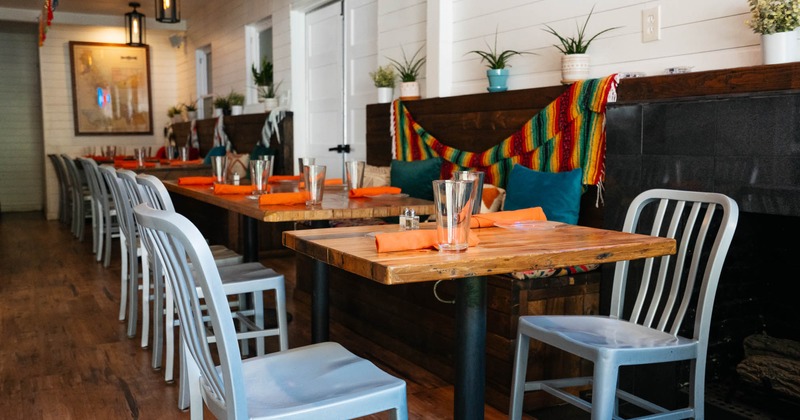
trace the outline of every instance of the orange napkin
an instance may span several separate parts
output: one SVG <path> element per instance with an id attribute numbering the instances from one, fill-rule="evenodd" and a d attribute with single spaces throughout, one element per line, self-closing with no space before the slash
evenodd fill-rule
<path id="1" fill-rule="evenodd" d="M 137 162 L 135 161 L 129 161 L 119 160 L 114 162 L 114 166 L 119 168 L 128 169 L 138 169 L 139 167 Z M 156 167 L 155 163 L 147 162 L 145 162 L 144 165 L 146 167 Z"/>
<path id="2" fill-rule="evenodd" d="M 510 211 L 504 211 L 489 213 L 485 213 L 473 215 L 471 218 L 470 228 L 481 228 L 494 226 L 494 222 L 503 222 L 510 223 L 522 221 L 537 220 L 547 221 L 547 219 L 541 207 L 535 207 L 533 208 L 529 208 Z"/>
<path id="3" fill-rule="evenodd" d="M 285 205 L 304 204 L 309 198 L 309 193 L 304 191 L 305 192 L 288 192 L 265 194 L 259 196 L 259 204 L 264 205 Z"/>
<path id="4" fill-rule="evenodd" d="M 274 175 L 269 177 L 268 182 L 270 183 L 274 183 L 284 181 L 298 181 L 301 179 L 301 175 Z"/>
<path id="5" fill-rule="evenodd" d="M 378 252 L 387 252 L 436 248 L 438 244 L 437 234 L 436 230 L 425 229 L 423 230 L 413 230 L 393 232 L 381 233 L 375 235 L 376 248 Z M 468 238 L 469 246 L 475 246 L 479 244 L 479 239 L 477 235 L 473 233 Z"/>
<path id="6" fill-rule="evenodd" d="M 234 185 L 218 183 L 214 183 L 214 195 L 240 194 L 248 195 L 252 193 L 253 189 L 252 185 Z"/>
<path id="7" fill-rule="evenodd" d="M 211 176 L 191 176 L 189 177 L 178 177 L 178 185 L 214 185 L 215 178 Z"/>
<path id="8" fill-rule="evenodd" d="M 186 161 L 183 161 L 179 159 L 174 159 L 176 160 L 170 160 L 168 161 L 170 165 L 190 165 L 201 164 L 203 163 L 203 159 L 198 159 Z"/>
<path id="9" fill-rule="evenodd" d="M 380 195 L 391 194 L 397 194 L 401 193 L 401 188 L 395 187 L 379 186 L 381 187 L 368 187 L 358 188 L 350 190 L 348 194 L 350 198 L 364 197 Z"/>
<path id="10" fill-rule="evenodd" d="M 324 181 L 324 185 L 326 186 L 341 185 L 343 184 L 343 180 L 340 178 L 333 178 L 331 179 L 327 179 Z M 298 188 L 305 188 L 305 184 L 301 181 L 298 185 Z"/>

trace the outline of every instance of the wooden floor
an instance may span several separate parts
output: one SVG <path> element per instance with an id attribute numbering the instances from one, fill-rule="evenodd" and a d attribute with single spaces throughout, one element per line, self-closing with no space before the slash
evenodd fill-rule
<path id="1" fill-rule="evenodd" d="M 189 413 L 177 409 L 178 383 L 165 384 L 162 372 L 153 370 L 150 365 L 151 351 L 140 347 L 139 338 L 127 339 L 125 324 L 117 320 L 119 305 L 120 266 L 118 242 L 114 241 L 112 264 L 108 269 L 96 262 L 91 250 L 91 227 L 87 226 L 86 239 L 81 243 L 70 234 L 69 228 L 56 221 L 45 221 L 41 213 L 8 213 L 0 215 L 0 419 L 189 419 Z M 413 419 L 452 419 L 453 387 L 440 378 L 341 326 L 332 319 L 331 339 L 375 363 L 387 371 L 407 381 L 409 417 Z M 263 259 L 263 263 L 284 274 L 287 282 L 287 303 L 294 319 L 290 324 L 290 348 L 310 343 L 309 306 L 294 298 L 294 258 L 285 256 Z M 505 413 L 488 406 L 485 411 L 486 419 L 506 419 Z M 383 419 L 389 415 L 379 414 L 368 418 Z"/>

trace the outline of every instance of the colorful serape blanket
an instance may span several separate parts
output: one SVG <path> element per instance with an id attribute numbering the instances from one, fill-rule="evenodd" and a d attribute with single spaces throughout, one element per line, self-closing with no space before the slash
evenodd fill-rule
<path id="1" fill-rule="evenodd" d="M 443 144 L 416 122 L 402 101 L 397 100 L 392 105 L 393 158 L 406 161 L 443 157 L 442 178 L 447 180 L 454 171 L 470 168 L 485 172 L 485 182 L 505 188 L 507 175 L 513 165 L 518 163 L 537 171 L 552 172 L 570 171 L 576 168 L 583 168 L 583 185 L 603 185 L 606 141 L 605 130 L 605 112 L 607 102 L 615 100 L 618 76 L 614 74 L 603 78 L 583 80 L 573 84 L 555 100 L 535 115 L 516 132 L 493 147 L 482 152 L 466 152 Z"/>

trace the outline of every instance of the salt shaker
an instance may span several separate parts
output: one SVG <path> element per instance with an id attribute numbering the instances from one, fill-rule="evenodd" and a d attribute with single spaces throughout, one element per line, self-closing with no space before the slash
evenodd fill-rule
<path id="1" fill-rule="evenodd" d="M 235 172 L 233 175 L 233 185 L 240 185 L 240 176 L 238 172 Z"/>
<path id="2" fill-rule="evenodd" d="M 415 211 L 409 208 L 405 208 L 403 213 L 400 217 L 400 224 L 401 230 L 412 230 L 419 229 L 419 216 L 415 215 Z"/>

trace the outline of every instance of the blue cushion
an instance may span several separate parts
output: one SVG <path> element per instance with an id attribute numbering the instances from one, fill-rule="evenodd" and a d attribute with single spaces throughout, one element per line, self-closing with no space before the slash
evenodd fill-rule
<path id="1" fill-rule="evenodd" d="M 548 220 L 572 224 L 577 224 L 582 190 L 582 169 L 579 168 L 568 172 L 552 173 L 535 171 L 518 164 L 512 167 L 509 176 L 506 191 L 506 197 L 503 210 L 513 210 L 541 206 Z"/>
<path id="2" fill-rule="evenodd" d="M 209 159 L 213 156 L 225 156 L 227 153 L 226 148 L 223 146 L 216 146 L 211 149 L 205 157 L 204 160 L 204 164 L 210 165 L 211 163 L 211 159 Z"/>
<path id="3" fill-rule="evenodd" d="M 407 194 L 411 197 L 433 201 L 433 192 L 432 181 L 440 179 L 441 165 L 441 158 L 438 157 L 424 160 L 408 161 L 392 160 L 390 167 L 390 185 L 401 188 L 402 192 Z"/>

